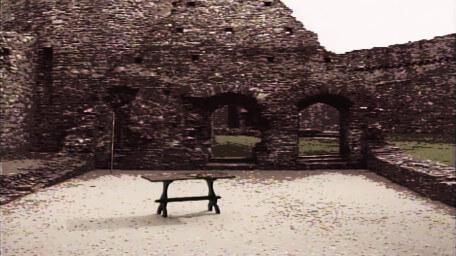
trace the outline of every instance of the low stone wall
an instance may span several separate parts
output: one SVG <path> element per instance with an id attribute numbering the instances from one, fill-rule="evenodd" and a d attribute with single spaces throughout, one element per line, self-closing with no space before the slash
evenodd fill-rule
<path id="1" fill-rule="evenodd" d="M 402 152 L 397 148 L 388 146 L 371 149 L 367 163 L 368 169 L 375 171 L 376 173 L 389 179 L 394 182 L 404 186 L 416 192 L 432 199 L 437 200 L 452 206 L 456 206 L 456 172 L 455 168 L 427 160 L 419 160 L 415 159 L 409 155 Z"/>
<path id="2" fill-rule="evenodd" d="M 43 187 L 48 187 L 84 173 L 85 172 L 93 169 L 93 162 L 90 157 L 81 154 L 68 156 L 62 155 L 52 157 L 51 159 L 46 161 L 45 167 L 39 167 L 28 170 L 23 170 L 19 173 L 8 175 L 0 175 L 0 205 L 5 204 L 25 195 L 32 193 Z"/>

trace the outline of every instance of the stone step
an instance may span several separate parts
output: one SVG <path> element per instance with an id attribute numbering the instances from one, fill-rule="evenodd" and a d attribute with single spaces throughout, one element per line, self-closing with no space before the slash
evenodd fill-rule
<path id="1" fill-rule="evenodd" d="M 327 153 L 329 154 L 315 155 L 305 155 L 299 156 L 299 158 L 304 159 L 320 158 L 329 157 L 341 157 L 340 154 L 336 153 Z"/>
<path id="2" fill-rule="evenodd" d="M 298 162 L 298 168 L 304 170 L 310 170 L 329 169 L 356 169 L 360 168 L 358 164 L 353 162 L 343 161 L 339 161 L 341 162 Z"/>
<path id="3" fill-rule="evenodd" d="M 252 170 L 256 168 L 256 164 L 250 163 L 220 163 L 210 162 L 206 164 L 205 169 L 212 170 Z"/>
<path id="4" fill-rule="evenodd" d="M 298 162 L 340 162 L 347 161 L 343 158 L 339 157 L 333 157 L 329 158 L 329 157 L 327 158 L 321 158 L 303 159 L 298 159 Z"/>
<path id="5" fill-rule="evenodd" d="M 221 157 L 217 158 L 211 158 L 210 161 L 212 163 L 252 163 L 255 161 L 251 158 L 239 157 Z"/>
<path id="6" fill-rule="evenodd" d="M 331 155 L 322 155 L 306 156 L 302 156 L 298 158 L 298 163 L 311 163 L 330 162 L 343 162 L 347 161 L 347 160 L 338 154 L 335 154 Z"/>

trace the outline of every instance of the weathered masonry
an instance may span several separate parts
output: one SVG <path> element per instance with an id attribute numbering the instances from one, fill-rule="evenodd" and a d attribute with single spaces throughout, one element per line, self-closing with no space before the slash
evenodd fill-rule
<path id="1" fill-rule="evenodd" d="M 319 102 L 337 110 L 340 141 L 340 156 L 360 163 L 366 148 L 369 127 L 381 125 L 384 131 L 453 134 L 455 111 L 455 34 L 401 45 L 357 51 L 339 55 L 325 50 L 319 43 L 316 34 L 307 30 L 291 15 L 292 11 L 279 0 L 214 1 L 155 1 L 46 1 L 4 0 L 4 25 L 0 37 L 1 110 L 1 155 L 16 154 L 27 151 L 83 152 L 92 154 L 99 166 L 109 166 L 112 136 L 115 142 L 115 168 L 175 169 L 203 168 L 212 158 L 213 112 L 235 105 L 261 139 L 252 151 L 257 168 L 297 168 L 299 123 L 307 118 L 319 118 L 318 114 L 298 114 Z"/>

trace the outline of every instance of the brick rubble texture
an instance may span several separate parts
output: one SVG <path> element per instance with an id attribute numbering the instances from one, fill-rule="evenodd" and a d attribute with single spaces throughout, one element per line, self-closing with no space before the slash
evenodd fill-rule
<path id="1" fill-rule="evenodd" d="M 2 51 L 0 71 L 2 76 L 1 154 L 12 154 L 25 150 L 64 152 L 93 153 L 100 168 L 109 164 L 113 118 L 115 119 L 116 167 L 132 169 L 191 169 L 203 167 L 211 157 L 211 116 L 217 109 L 235 103 L 249 112 L 254 130 L 261 134 L 261 142 L 254 147 L 254 154 L 258 168 L 295 168 L 298 157 L 299 120 L 317 118 L 322 115 L 300 111 L 316 103 L 325 103 L 337 109 L 341 134 L 341 154 L 353 160 L 361 160 L 366 148 L 363 133 L 370 125 L 380 124 L 385 132 L 407 133 L 411 132 L 454 135 L 455 97 L 455 34 L 412 43 L 339 54 L 328 52 L 319 43 L 316 34 L 306 29 L 291 15 L 292 11 L 279 1 L 274 0 L 270 6 L 263 1 L 181 1 L 129 1 L 44 1 L 6 0 L 4 4 L 4 31 L 0 35 Z"/>

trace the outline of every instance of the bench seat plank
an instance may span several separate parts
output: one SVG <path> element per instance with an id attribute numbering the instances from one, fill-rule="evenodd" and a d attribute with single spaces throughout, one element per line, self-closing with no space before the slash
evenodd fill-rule
<path id="1" fill-rule="evenodd" d="M 151 182 L 162 182 L 184 180 L 205 180 L 210 179 L 214 180 L 219 179 L 231 179 L 235 178 L 235 176 L 226 174 L 224 173 L 172 173 L 168 174 L 152 174 L 142 175 L 141 177 Z"/>
<path id="2" fill-rule="evenodd" d="M 207 196 L 194 196 L 190 197 L 179 197 L 175 198 L 159 199 L 155 200 L 156 203 L 169 202 L 175 202 L 194 201 L 198 201 L 209 200 L 213 199 L 213 197 Z M 221 199 L 221 196 L 217 196 L 214 198 Z"/>

